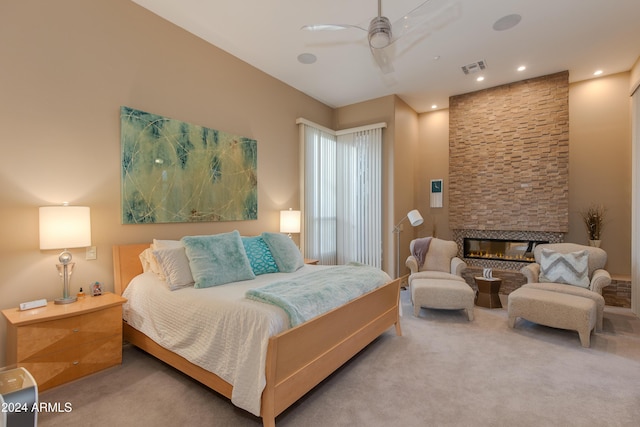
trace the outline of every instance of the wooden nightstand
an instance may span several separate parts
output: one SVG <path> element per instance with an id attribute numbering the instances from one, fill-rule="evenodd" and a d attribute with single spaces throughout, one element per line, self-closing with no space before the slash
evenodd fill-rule
<path id="1" fill-rule="evenodd" d="M 313 259 L 305 258 L 304 261 L 305 264 L 312 265 L 316 265 L 320 262 L 319 261 L 318 259 Z"/>
<path id="2" fill-rule="evenodd" d="M 122 363 L 122 305 L 127 299 L 111 293 L 93 297 L 87 296 L 71 304 L 57 305 L 50 301 L 45 307 L 22 311 L 15 308 L 3 310 L 2 313 L 7 320 L 7 344 L 6 357 L 8 365 L 15 364 L 28 370 L 36 380 L 40 391 L 56 386 L 118 364 Z"/>

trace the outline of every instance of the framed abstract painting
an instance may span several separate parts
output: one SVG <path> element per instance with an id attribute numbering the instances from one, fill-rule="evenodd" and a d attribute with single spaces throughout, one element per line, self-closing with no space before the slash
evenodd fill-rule
<path id="1" fill-rule="evenodd" d="M 120 111 L 121 125 L 121 186 L 122 224 L 196 222 L 257 220 L 257 140 L 233 135 L 221 131 L 187 123 L 123 106 Z"/>

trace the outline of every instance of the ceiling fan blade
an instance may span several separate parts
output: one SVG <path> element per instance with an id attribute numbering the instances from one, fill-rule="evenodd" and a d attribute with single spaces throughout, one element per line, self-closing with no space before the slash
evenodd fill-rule
<path id="1" fill-rule="evenodd" d="M 461 16 L 461 8 L 459 2 L 448 0 L 427 0 L 409 12 L 393 23 L 393 36 L 392 43 L 404 35 L 414 31 L 419 28 L 423 36 L 440 29 Z"/>
<path id="2" fill-rule="evenodd" d="M 376 62 L 380 68 L 383 74 L 389 74 L 394 72 L 394 68 L 391 63 L 391 59 L 387 48 L 377 49 L 379 48 L 371 48 L 372 54 Z"/>
<path id="3" fill-rule="evenodd" d="M 305 25 L 301 27 L 301 30 L 310 31 L 336 31 L 348 29 L 353 28 L 358 29 L 364 31 L 368 31 L 361 27 L 356 25 L 344 24 L 312 24 L 310 25 Z"/>
<path id="4" fill-rule="evenodd" d="M 406 14 L 396 22 L 391 24 L 388 19 L 382 15 L 381 0 L 378 0 L 378 16 L 373 18 L 368 29 L 355 25 L 347 24 L 319 24 L 305 25 L 300 29 L 308 31 L 335 31 L 355 28 L 368 33 L 370 49 L 375 60 L 383 74 L 389 74 L 395 71 L 391 61 L 395 51 L 393 43 L 401 37 L 419 28 L 422 32 L 421 38 L 426 36 L 430 33 L 443 27 L 460 16 L 460 8 L 458 0 L 427 0 Z"/>

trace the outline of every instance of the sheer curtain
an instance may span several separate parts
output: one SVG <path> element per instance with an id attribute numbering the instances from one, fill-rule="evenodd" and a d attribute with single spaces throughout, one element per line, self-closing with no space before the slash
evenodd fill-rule
<path id="1" fill-rule="evenodd" d="M 358 262 L 381 268 L 382 261 L 382 130 L 384 123 L 336 132 L 302 119 L 297 120 L 301 128 L 302 160 L 302 196 L 303 236 L 302 240 L 305 256 L 319 260 L 321 264 L 344 264 L 350 262 Z"/>

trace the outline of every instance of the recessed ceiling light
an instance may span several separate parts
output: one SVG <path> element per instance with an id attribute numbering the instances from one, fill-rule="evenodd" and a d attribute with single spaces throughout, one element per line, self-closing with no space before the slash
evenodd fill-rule
<path id="1" fill-rule="evenodd" d="M 316 56 L 310 53 L 303 53 L 297 56 L 297 58 L 300 63 L 305 64 L 312 64 L 316 62 L 317 58 Z"/>
<path id="2" fill-rule="evenodd" d="M 478 76 L 476 80 L 479 82 L 483 81 L 484 79 L 484 77 L 482 76 Z"/>
<path id="3" fill-rule="evenodd" d="M 508 30 L 516 26 L 522 19 L 521 15 L 517 14 L 511 14 L 503 17 L 497 20 L 493 25 L 493 29 L 496 31 L 503 31 Z"/>
<path id="4" fill-rule="evenodd" d="M 431 107 L 432 109 L 436 109 L 437 107 L 436 103 L 435 105 L 434 103 Z"/>
<path id="5" fill-rule="evenodd" d="M 517 71 L 521 72 L 522 71 L 526 70 L 526 66 L 522 65 L 523 66 L 519 66 L 517 69 Z"/>
<path id="6" fill-rule="evenodd" d="M 602 70 L 598 70 L 593 73 L 594 76 L 598 76 L 603 74 L 603 71 Z"/>

